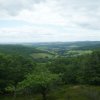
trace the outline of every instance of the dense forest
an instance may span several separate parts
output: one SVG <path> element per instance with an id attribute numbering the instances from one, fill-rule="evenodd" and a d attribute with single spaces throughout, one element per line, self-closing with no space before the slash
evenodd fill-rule
<path id="1" fill-rule="evenodd" d="M 72 42 L 70 45 L 71 48 L 73 46 L 73 48 L 67 49 L 65 47 L 66 44 L 64 42 L 63 44 L 57 43 L 50 49 L 51 44 L 45 44 L 36 46 L 36 43 L 34 46 L 33 44 L 29 45 L 0 45 L 0 95 L 9 95 L 15 98 L 19 95 L 34 95 L 34 100 L 42 100 L 40 99 L 47 100 L 100 100 L 100 52 L 99 48 L 100 44 L 97 42 L 89 43 L 87 49 L 87 44 L 86 44 L 82 42 L 82 43 L 74 43 L 74 47 Z M 92 52 L 83 53 L 87 51 L 85 50 L 90 51 Z M 77 44 L 78 44 L 78 49 L 76 47 Z M 76 52 L 72 52 L 73 49 Z M 67 45 L 69 46 L 69 42 Z M 35 57 L 33 56 L 37 56 L 37 58 Z M 67 53 L 70 52 L 71 50 L 71 53 Z M 80 44 L 81 47 L 79 47 Z M 45 46 L 46 48 L 43 47 Z M 81 50 L 81 55 L 80 53 Z"/>

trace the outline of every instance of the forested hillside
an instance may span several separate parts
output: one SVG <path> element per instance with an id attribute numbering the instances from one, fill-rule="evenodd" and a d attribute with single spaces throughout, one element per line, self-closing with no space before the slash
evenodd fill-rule
<path id="1" fill-rule="evenodd" d="M 14 45 L 8 44 L 10 45 L 0 45 L 0 53 L 8 54 L 15 55 L 20 55 L 26 58 L 26 57 L 29 58 L 30 58 L 38 62 L 46 62 L 46 61 L 51 59 L 54 58 L 55 54 L 52 53 L 44 50 L 41 50 L 32 46 L 25 46 L 22 44 L 18 45 Z"/>
<path id="2" fill-rule="evenodd" d="M 54 45 L 50 50 L 46 48 L 44 49 L 43 47 L 34 45 L 35 46 L 19 45 L 0 45 L 0 96 L 7 95 L 11 96 L 11 100 L 16 99 L 14 100 L 18 100 L 19 95 L 29 96 L 30 99 L 31 97 L 35 100 L 42 100 L 40 99 L 47 100 L 99 100 L 100 98 L 100 53 L 99 46 L 98 42 L 96 43 L 91 43 L 90 47 L 87 51 L 87 49 L 83 50 L 86 46 L 84 48 L 84 43 L 82 49 L 74 50 L 70 49 L 66 50 L 66 57 L 64 54 L 60 54 L 56 51 L 53 52 L 54 48 Z M 63 48 L 57 46 L 57 48 L 63 51 Z M 77 54 L 76 52 L 80 52 L 82 54 Z M 94 46 L 93 49 L 91 49 L 91 46 Z M 98 49 L 96 48 L 97 46 L 98 44 Z M 68 53 L 69 51 L 69 55 L 68 57 Z M 88 46 L 89 48 L 89 43 Z"/>
<path id="3" fill-rule="evenodd" d="M 12 54 L 17 55 L 15 54 L 26 56 L 28 56 L 33 53 L 37 53 L 40 52 L 38 53 L 42 52 L 44 52 L 33 47 L 26 47 L 22 45 L 0 45 L 0 52 L 3 53 Z"/>

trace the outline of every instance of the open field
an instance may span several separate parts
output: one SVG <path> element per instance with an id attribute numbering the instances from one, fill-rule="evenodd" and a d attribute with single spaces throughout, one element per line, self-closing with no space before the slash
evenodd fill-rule
<path id="1" fill-rule="evenodd" d="M 47 53 L 34 53 L 30 55 L 34 58 L 53 58 L 54 56 L 54 55 Z"/>

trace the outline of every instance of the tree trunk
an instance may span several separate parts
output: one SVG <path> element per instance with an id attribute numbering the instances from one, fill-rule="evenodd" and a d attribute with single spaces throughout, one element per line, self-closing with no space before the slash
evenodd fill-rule
<path id="1" fill-rule="evenodd" d="M 14 96 L 13 100 L 17 99 L 16 98 L 16 86 L 14 89 Z"/>
<path id="2" fill-rule="evenodd" d="M 42 96 L 42 100 L 47 100 L 47 88 L 43 87 L 41 88 L 42 90 L 41 92 Z"/>
<path id="3" fill-rule="evenodd" d="M 44 93 L 46 92 L 42 93 L 42 98 L 43 100 L 47 100 L 46 93 Z"/>

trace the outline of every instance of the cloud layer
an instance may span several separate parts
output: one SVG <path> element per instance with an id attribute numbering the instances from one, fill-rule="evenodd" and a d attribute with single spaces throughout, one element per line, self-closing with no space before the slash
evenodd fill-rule
<path id="1" fill-rule="evenodd" d="M 7 13 L 11 15 L 16 15 L 20 12 L 25 9 L 32 9 L 33 5 L 36 4 L 43 2 L 45 0 L 0 0 L 0 11 L 5 11 L 3 12 Z"/>
<path id="2" fill-rule="evenodd" d="M 94 1 L 96 0 L 0 0 L 0 42 L 32 42 L 59 41 L 76 41 L 95 40 L 100 40 L 100 1 L 98 0 Z"/>

